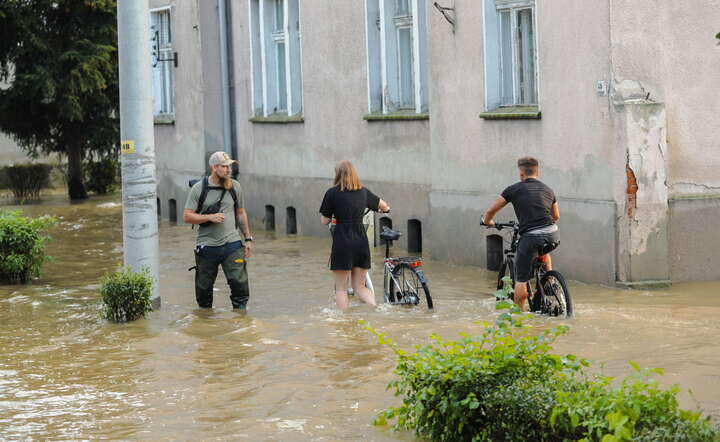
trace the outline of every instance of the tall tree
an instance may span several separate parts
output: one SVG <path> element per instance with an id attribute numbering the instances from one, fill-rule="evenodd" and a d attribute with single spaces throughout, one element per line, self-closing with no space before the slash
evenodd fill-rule
<path id="1" fill-rule="evenodd" d="M 119 141 L 119 97 L 118 78 L 116 0 L 0 0 L 0 79 L 8 83 L 9 87 L 0 89 L 0 131 L 7 133 L 25 150 L 31 155 L 58 153 L 67 157 L 68 167 L 68 188 L 70 199 L 82 199 L 87 197 L 82 174 L 82 160 L 93 154 L 112 154 Z"/>

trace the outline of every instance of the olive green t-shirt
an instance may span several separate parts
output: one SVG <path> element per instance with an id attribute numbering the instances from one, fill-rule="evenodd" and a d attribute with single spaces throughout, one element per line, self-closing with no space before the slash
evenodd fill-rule
<path id="1" fill-rule="evenodd" d="M 229 189 L 225 194 L 221 203 L 221 208 L 220 212 L 225 214 L 225 220 L 221 223 L 211 223 L 206 226 L 198 226 L 197 245 L 212 246 L 220 246 L 228 243 L 237 241 L 241 239 L 235 224 L 235 220 L 233 212 L 234 208 L 234 202 Z M 191 188 L 184 208 L 196 211 L 202 188 L 202 179 Z M 209 182 L 209 188 L 200 213 L 218 201 L 222 193 L 222 189 L 214 188 Z M 232 183 L 237 195 L 239 208 L 244 208 L 244 198 L 240 184 L 236 181 L 232 179 Z"/>

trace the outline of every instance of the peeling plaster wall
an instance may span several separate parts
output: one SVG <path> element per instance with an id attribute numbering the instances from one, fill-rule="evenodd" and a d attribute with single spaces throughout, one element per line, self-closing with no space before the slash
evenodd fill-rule
<path id="1" fill-rule="evenodd" d="M 663 104 L 628 98 L 625 94 L 626 100 L 615 105 L 618 120 L 615 129 L 619 137 L 618 148 L 626 151 L 626 177 L 627 193 L 622 210 L 618 212 L 618 236 L 619 240 L 618 281 L 669 280 L 667 223 L 668 215 L 668 192 L 666 178 L 666 118 Z M 622 99 L 622 92 L 615 91 L 614 102 Z"/>
<path id="2" fill-rule="evenodd" d="M 641 168 L 647 182 L 638 181 L 637 209 L 632 220 L 627 215 L 625 184 L 619 182 L 615 187 L 615 199 L 623 205 L 618 232 L 619 253 L 618 280 L 659 279 L 688 280 L 702 274 L 702 279 L 720 279 L 720 266 L 709 266 L 707 262 L 716 262 L 720 254 L 717 249 L 697 247 L 697 241 L 690 238 L 708 236 L 707 226 L 701 222 L 683 223 L 691 217 L 691 210 L 699 209 L 700 219 L 711 220 L 710 212 L 720 215 L 720 175 L 716 172 L 720 166 L 720 139 L 718 135 L 718 115 L 720 111 L 720 90 L 715 83 L 720 71 L 720 50 L 714 38 L 720 18 L 720 0 L 690 0 L 683 2 L 610 0 L 610 33 L 612 44 L 611 63 L 615 90 L 620 99 L 614 101 L 663 102 L 665 118 L 665 148 L 661 150 L 643 147 L 627 128 L 637 123 L 629 116 L 637 111 L 620 110 L 617 118 L 616 139 L 618 150 L 639 148 L 637 155 L 628 157 L 628 165 L 637 173 L 637 167 Z M 635 130 L 636 135 L 649 136 Z"/>
<path id="3" fill-rule="evenodd" d="M 665 103 L 667 119 L 668 173 L 669 197 L 720 195 L 720 175 L 716 172 L 720 167 L 720 138 L 718 132 L 720 109 L 720 88 L 717 83 L 720 66 L 720 49 L 715 38 L 720 20 L 720 0 L 690 0 L 679 2 L 652 0 L 641 2 L 630 0 L 611 0 L 611 21 L 613 52 L 613 68 L 616 79 L 632 79 L 638 81 L 650 95 L 651 100 Z"/>

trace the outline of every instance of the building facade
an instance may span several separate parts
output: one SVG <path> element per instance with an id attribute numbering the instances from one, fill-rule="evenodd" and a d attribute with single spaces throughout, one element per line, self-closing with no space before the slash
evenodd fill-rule
<path id="1" fill-rule="evenodd" d="M 498 243 L 497 233 L 478 226 L 481 214 L 503 189 L 517 180 L 516 158 L 533 155 L 541 160 L 541 179 L 555 190 L 561 208 L 561 245 L 553 257 L 569 278 L 588 282 L 632 284 L 653 281 L 720 280 L 720 235 L 714 234 L 712 220 L 720 214 L 720 146 L 718 137 L 720 50 L 714 37 L 720 17 L 720 2 L 693 0 L 681 4 L 612 0 L 602 3 L 536 0 L 442 0 L 437 3 L 423 0 L 265 0 L 170 2 L 173 47 L 179 54 L 179 67 L 172 68 L 174 107 L 172 119 L 156 118 L 159 194 L 163 216 L 180 219 L 189 178 L 203 173 L 208 152 L 225 149 L 237 157 L 248 210 L 256 229 L 262 225 L 282 233 L 326 235 L 317 211 L 338 160 L 352 160 L 364 184 L 392 205 L 390 219 L 378 219 L 408 233 L 399 245 L 446 262 L 487 266 L 489 249 Z M 499 221 L 515 218 L 509 206 L 498 215 Z"/>

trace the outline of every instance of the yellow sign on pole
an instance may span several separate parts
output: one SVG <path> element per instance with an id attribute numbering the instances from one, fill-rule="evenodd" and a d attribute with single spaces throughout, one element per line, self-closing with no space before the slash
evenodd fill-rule
<path id="1" fill-rule="evenodd" d="M 121 141 L 121 153 L 124 154 L 131 154 L 135 153 L 135 149 L 134 142 L 133 140 L 123 140 L 125 141 Z"/>

